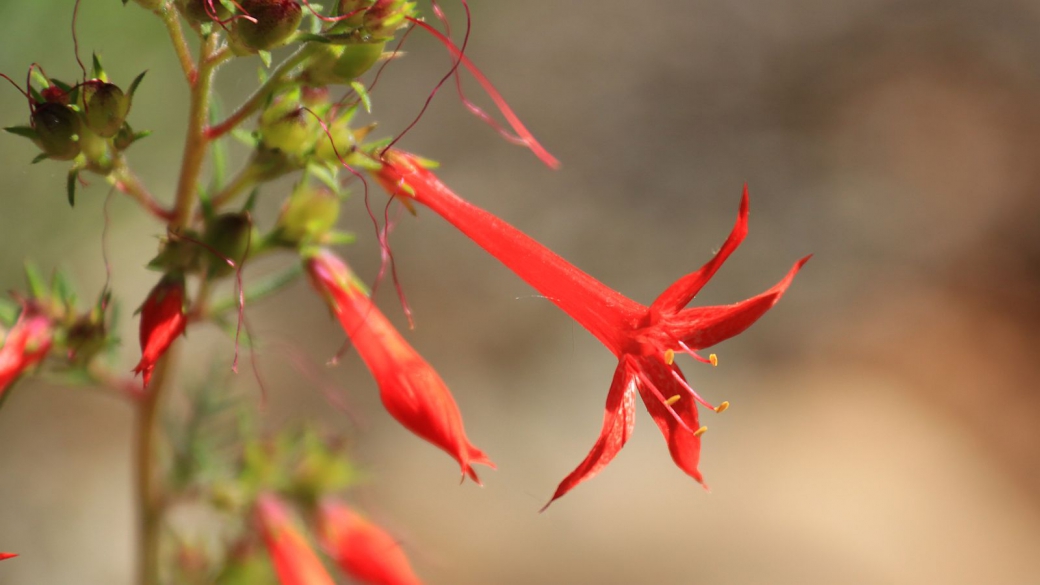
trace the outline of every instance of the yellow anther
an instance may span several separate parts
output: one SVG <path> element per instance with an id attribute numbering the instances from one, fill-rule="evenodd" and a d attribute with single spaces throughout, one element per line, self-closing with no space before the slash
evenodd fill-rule
<path id="1" fill-rule="evenodd" d="M 677 402 L 681 399 L 681 395 L 674 395 L 666 400 L 665 403 L 667 406 L 671 406 Z"/>
<path id="2" fill-rule="evenodd" d="M 698 430 L 694 432 L 694 437 L 698 437 L 704 434 L 708 429 L 706 426 L 701 426 Z"/>
<path id="3" fill-rule="evenodd" d="M 671 349 L 667 349 L 664 353 L 664 360 L 666 364 L 670 366 L 674 363 L 675 352 Z"/>
<path id="4" fill-rule="evenodd" d="M 713 353 L 709 355 L 709 360 L 711 364 L 714 368 L 718 366 L 718 358 L 716 354 Z"/>
<path id="5" fill-rule="evenodd" d="M 730 405 L 729 401 L 724 401 L 718 405 L 715 409 L 716 414 L 717 413 L 721 413 L 728 409 Z"/>

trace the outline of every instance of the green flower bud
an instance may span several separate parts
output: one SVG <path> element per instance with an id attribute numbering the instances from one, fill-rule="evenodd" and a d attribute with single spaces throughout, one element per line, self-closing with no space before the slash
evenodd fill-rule
<path id="1" fill-rule="evenodd" d="M 219 20 L 223 21 L 230 17 L 230 11 L 218 0 L 177 0 L 178 7 L 187 18 L 197 23 L 202 24 Z"/>
<path id="2" fill-rule="evenodd" d="M 342 45 L 324 45 L 319 48 L 304 71 L 304 77 L 308 83 L 320 86 L 338 84 L 347 84 L 356 79 L 369 70 L 380 58 L 386 45 L 385 41 L 371 43 L 358 43 Z"/>
<path id="3" fill-rule="evenodd" d="M 56 160 L 70 160 L 76 157 L 80 152 L 79 135 L 81 131 L 80 119 L 76 112 L 69 106 L 54 102 L 44 102 L 36 106 L 31 117 L 32 125 L 37 135 L 35 142 L 47 155 Z"/>
<path id="4" fill-rule="evenodd" d="M 229 258 L 238 267 L 244 259 L 253 237 L 253 226 L 247 214 L 243 213 L 225 213 L 214 218 L 206 227 L 204 241 L 210 248 L 207 260 L 209 267 L 207 274 L 209 278 L 226 276 L 236 269 L 226 262 Z"/>
<path id="5" fill-rule="evenodd" d="M 126 95 L 118 86 L 95 79 L 82 84 L 80 101 L 83 117 L 85 124 L 98 135 L 107 138 L 115 136 L 123 124 L 131 106 L 131 97 Z"/>
<path id="6" fill-rule="evenodd" d="M 294 0 L 243 0 L 239 3 L 244 12 L 257 22 L 242 18 L 236 19 L 233 30 L 234 39 L 246 49 L 252 51 L 269 50 L 281 44 L 291 36 L 298 28 L 302 19 L 302 9 L 299 3 Z"/>
<path id="7" fill-rule="evenodd" d="M 302 244 L 319 242 L 335 225 L 338 219 L 340 210 L 340 200 L 330 189 L 301 182 L 295 189 L 293 193 L 283 206 L 276 225 L 276 234 L 280 241 L 296 246 Z"/>
<path id="8" fill-rule="evenodd" d="M 262 145 L 267 148 L 280 151 L 290 158 L 299 160 L 311 150 L 319 133 L 319 125 L 315 116 L 302 108 L 294 92 L 277 98 L 260 116 L 259 127 Z"/>

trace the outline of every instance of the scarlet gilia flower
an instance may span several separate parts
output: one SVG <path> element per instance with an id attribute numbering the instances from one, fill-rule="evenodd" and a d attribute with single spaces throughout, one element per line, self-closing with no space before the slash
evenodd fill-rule
<path id="1" fill-rule="evenodd" d="M 150 292 L 140 311 L 141 315 L 139 335 L 142 352 L 142 358 L 132 372 L 142 374 L 144 387 L 147 388 L 152 372 L 157 362 L 180 335 L 184 333 L 187 323 L 187 318 L 184 311 L 185 293 L 185 285 L 183 275 L 166 275 Z"/>
<path id="2" fill-rule="evenodd" d="M 12 553 L 0 552 L 0 561 L 6 560 L 12 558 L 16 557 L 19 555 L 16 553 Z"/>
<path id="3" fill-rule="evenodd" d="M 0 350 L 0 397 L 2 397 L 7 388 L 25 371 L 43 360 L 51 347 L 53 339 L 53 330 L 50 320 L 30 304 L 26 304 L 18 320 L 8 333 Z"/>
<path id="4" fill-rule="evenodd" d="M 256 516 L 262 536 L 281 585 L 335 585 L 322 563 L 292 520 L 284 503 L 271 494 L 264 494 L 259 497 L 256 503 Z"/>
<path id="5" fill-rule="evenodd" d="M 436 372 L 403 338 L 374 304 L 348 267 L 330 251 L 318 251 L 306 259 L 306 268 L 313 286 L 323 295 L 359 354 L 378 384 L 382 401 L 389 413 L 407 429 L 446 452 L 459 462 L 463 473 L 480 485 L 479 479 L 472 465 L 481 464 L 495 468 L 486 454 L 471 444 L 466 436 L 460 412 L 447 386 Z"/>
<path id="6" fill-rule="evenodd" d="M 358 581 L 373 585 L 418 585 L 422 582 L 414 573 L 407 557 L 396 540 L 383 529 L 367 520 L 339 501 L 327 500 L 320 507 L 318 523 L 318 534 L 323 547 L 341 569 Z"/>
<path id="7" fill-rule="evenodd" d="M 391 194 L 415 200 L 433 210 L 477 243 L 588 330 L 620 360 L 607 396 L 603 425 L 599 437 L 588 456 L 559 485 L 549 504 L 603 469 L 626 443 L 634 428 L 635 396 L 637 392 L 664 436 L 675 464 L 701 484 L 704 480 L 698 468 L 703 427 L 699 423 L 697 403 L 721 413 L 729 404 L 724 402 L 715 408 L 692 389 L 674 360 L 676 354 L 685 353 L 698 360 L 715 364 L 716 357 L 703 358 L 696 352 L 737 335 L 754 323 L 778 301 L 808 257 L 801 259 L 778 284 L 763 293 L 734 305 L 685 308 L 747 235 L 748 201 L 746 185 L 734 228 L 718 253 L 700 269 L 684 276 L 667 288 L 649 307 L 631 300 L 596 280 L 506 222 L 458 197 L 413 155 L 399 151 L 388 152 L 376 177 Z"/>

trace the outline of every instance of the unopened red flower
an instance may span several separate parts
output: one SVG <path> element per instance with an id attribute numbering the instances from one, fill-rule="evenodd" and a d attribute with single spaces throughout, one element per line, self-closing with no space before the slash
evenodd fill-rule
<path id="1" fill-rule="evenodd" d="M 310 256 L 305 263 L 313 285 L 326 299 L 358 353 L 378 383 L 383 404 L 391 415 L 412 432 L 445 451 L 459 462 L 462 472 L 479 484 L 479 479 L 472 465 L 481 464 L 495 468 L 487 455 L 469 442 L 463 427 L 462 418 L 455 401 L 445 383 L 432 367 L 410 346 L 374 304 L 348 267 L 330 251 L 320 251 Z"/>
<path id="2" fill-rule="evenodd" d="M 157 362 L 180 335 L 184 333 L 187 323 L 184 307 L 185 297 L 185 283 L 182 275 L 167 275 L 152 289 L 141 309 L 140 328 L 139 332 L 142 358 L 133 371 L 142 374 L 144 387 L 147 387 L 153 370 Z"/>
<path id="3" fill-rule="evenodd" d="M 608 393 L 601 434 L 587 457 L 559 485 L 550 503 L 602 470 L 615 457 L 631 435 L 634 424 L 635 394 L 639 395 L 664 436 L 675 464 L 697 481 L 704 484 L 699 468 L 701 436 L 706 428 L 700 426 L 697 403 L 721 412 L 729 403 L 713 407 L 691 388 L 674 360 L 676 353 L 686 353 L 702 361 L 714 362 L 695 353 L 745 331 L 778 301 L 808 257 L 799 260 L 782 280 L 764 293 L 733 305 L 685 308 L 747 235 L 748 201 L 746 186 L 735 226 L 719 252 L 700 269 L 677 280 L 648 307 L 629 299 L 596 280 L 506 222 L 458 197 L 413 155 L 392 150 L 375 176 L 392 195 L 410 198 L 432 209 L 477 243 L 586 328 L 620 360 Z"/>
<path id="4" fill-rule="evenodd" d="M 383 529 L 364 518 L 342 502 L 329 500 L 321 504 L 318 521 L 318 533 L 323 547 L 341 569 L 356 580 L 373 585 L 418 585 L 422 582 L 414 573 L 407 557 L 396 540 Z"/>
<path id="5" fill-rule="evenodd" d="M 19 555 L 16 553 L 12 553 L 0 552 L 0 561 L 6 560 L 12 558 L 16 557 Z"/>
<path id="6" fill-rule="evenodd" d="M 34 307 L 28 304 L 24 308 L 18 320 L 3 340 L 3 345 L 0 349 L 0 396 L 2 396 L 8 387 L 26 370 L 41 362 L 50 349 L 53 339 L 53 331 L 51 321 Z"/>
<path id="7" fill-rule="evenodd" d="M 292 520 L 284 503 L 271 494 L 264 494 L 259 497 L 256 503 L 256 517 L 266 546 L 281 585 L 335 585 L 333 581 L 307 540 Z"/>

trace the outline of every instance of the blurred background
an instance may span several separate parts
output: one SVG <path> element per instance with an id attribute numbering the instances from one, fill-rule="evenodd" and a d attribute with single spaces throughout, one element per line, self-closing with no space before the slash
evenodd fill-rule
<path id="1" fill-rule="evenodd" d="M 325 369 L 344 336 L 306 283 L 247 309 L 262 342 L 289 345 L 313 361 L 306 376 L 280 350 L 259 353 L 270 396 L 265 416 L 271 424 L 311 419 L 348 434 L 368 479 L 352 500 L 399 536 L 426 581 L 439 584 L 1037 583 L 1040 576 L 1040 202 L 1040 0 L 749 0 L 723 3 L 695 0 L 474 2 L 470 54 L 564 167 L 554 173 L 471 116 L 446 87 L 402 146 L 442 162 L 441 177 L 463 196 L 510 221 L 615 289 L 643 303 L 712 256 L 732 225 L 743 182 L 750 183 L 752 214 L 749 239 L 697 300 L 698 305 L 736 302 L 768 288 L 804 254 L 815 254 L 780 304 L 748 332 L 715 348 L 721 366 L 682 365 L 705 398 L 734 404 L 724 415 L 707 417 L 702 469 L 713 491 L 706 493 L 673 465 L 657 429 L 641 407 L 634 438 L 603 473 L 538 515 L 559 481 L 584 457 L 597 435 L 615 361 L 594 339 L 434 214 L 405 215 L 391 241 L 418 327 L 406 335 L 452 387 L 473 442 L 490 454 L 500 470 L 483 472 L 484 488 L 459 483 L 454 462 L 395 423 L 380 406 L 375 385 L 355 354 Z M 134 550 L 129 406 L 99 394 L 34 379 L 21 382 L 0 416 L 0 549 L 23 553 L 0 566 L 0 584 L 130 584 Z M 105 282 L 102 245 L 104 182 L 95 178 L 70 210 L 64 194 L 65 164 L 28 165 L 36 150 L 21 137 L 0 136 L 0 290 L 22 288 L 22 260 L 67 267 L 90 298 Z M 129 120 L 155 134 L 129 151 L 132 165 L 161 199 L 171 199 L 182 147 L 187 94 L 160 22 L 134 4 L 83 1 L 79 32 L 84 57 L 97 50 L 117 83 L 148 69 Z M 0 3 L 0 71 L 19 79 L 34 60 L 64 80 L 78 77 L 69 30 L 73 0 Z M 414 116 L 450 61 L 442 47 L 416 31 L 406 43 L 407 58 L 387 69 L 373 96 L 382 133 L 395 135 Z M 108 241 L 114 287 L 127 317 L 159 277 L 144 269 L 163 229 L 118 194 L 111 199 Z M 380 259 L 359 196 L 348 201 L 341 226 L 361 236 L 344 254 L 368 281 Z M 232 342 L 217 330 L 192 330 L 184 383 L 202 378 L 214 358 L 230 361 Z M 256 58 L 221 69 L 218 87 L 233 106 L 256 85 Z M 13 88 L 0 89 L 0 125 L 25 124 L 27 105 Z M 266 187 L 258 222 L 269 226 L 292 180 Z M 136 318 L 122 320 L 122 363 L 128 371 L 137 360 Z M 316 374 L 346 400 L 350 416 L 331 408 L 312 380 Z M 379 304 L 404 328 L 391 287 L 385 286 Z M 447 4 L 458 32 L 463 22 L 458 5 Z M 245 372 L 235 383 L 259 395 Z"/>

